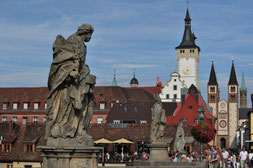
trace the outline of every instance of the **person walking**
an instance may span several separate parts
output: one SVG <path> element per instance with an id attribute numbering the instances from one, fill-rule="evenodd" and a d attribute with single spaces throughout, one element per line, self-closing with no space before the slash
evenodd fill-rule
<path id="1" fill-rule="evenodd" d="M 240 158 L 240 162 L 241 168 L 247 168 L 248 153 L 246 150 L 245 146 L 243 146 L 243 150 L 241 151 L 239 156 Z"/>
<path id="2" fill-rule="evenodd" d="M 210 163 L 211 163 L 212 168 L 218 168 L 219 166 L 218 161 L 219 157 L 219 153 L 216 151 L 216 147 L 215 146 L 211 148 L 212 152 Z"/>
<path id="3" fill-rule="evenodd" d="M 224 147 L 222 150 L 222 167 L 225 168 L 227 167 L 227 163 L 229 154 Z"/>

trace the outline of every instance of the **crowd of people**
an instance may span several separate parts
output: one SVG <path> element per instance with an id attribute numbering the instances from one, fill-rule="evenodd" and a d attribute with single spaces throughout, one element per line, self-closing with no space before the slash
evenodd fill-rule
<path id="1" fill-rule="evenodd" d="M 207 162 L 209 168 L 253 168 L 253 149 L 249 152 L 247 152 L 245 147 L 243 147 L 242 151 L 239 153 L 227 151 L 225 148 L 221 149 L 218 147 L 214 146 L 209 149 L 203 151 L 203 162 Z M 149 158 L 149 154 L 145 152 L 138 154 L 137 152 L 131 153 L 124 153 L 114 152 L 112 155 L 107 152 L 104 157 L 104 161 L 107 162 L 132 162 L 132 161 L 141 159 L 142 160 L 148 160 Z M 173 152 L 175 153 L 169 153 L 169 158 L 171 162 L 196 162 L 200 161 L 200 157 L 198 153 L 197 152 L 193 152 L 187 155 L 186 154 L 182 154 L 178 152 Z M 102 155 L 100 155 L 100 160 L 102 160 Z"/>
<path id="2" fill-rule="evenodd" d="M 209 168 L 249 168 L 253 167 L 253 151 L 247 152 L 245 146 L 240 153 L 232 152 L 227 151 L 224 147 L 221 151 L 221 149 L 217 147 L 211 147 L 210 149 L 206 150 L 204 154 L 205 156 L 205 160 L 208 164 Z"/>

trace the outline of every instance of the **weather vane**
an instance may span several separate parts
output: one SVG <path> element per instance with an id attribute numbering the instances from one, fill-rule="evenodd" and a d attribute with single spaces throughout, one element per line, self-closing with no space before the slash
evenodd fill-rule
<path id="1" fill-rule="evenodd" d="M 187 9 L 189 6 L 189 0 L 187 0 Z"/>

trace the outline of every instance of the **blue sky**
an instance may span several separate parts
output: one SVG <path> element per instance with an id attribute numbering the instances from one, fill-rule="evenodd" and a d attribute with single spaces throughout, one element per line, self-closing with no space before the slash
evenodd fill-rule
<path id="1" fill-rule="evenodd" d="M 85 22 L 91 24 L 95 29 L 92 39 L 88 44 L 87 63 L 91 67 L 91 72 L 97 76 L 97 85 L 111 85 L 113 76 L 113 65 L 116 65 L 117 82 L 121 86 L 128 86 L 133 74 L 133 66 L 136 65 L 136 75 L 141 86 L 154 86 L 158 75 L 164 84 L 170 77 L 170 73 L 177 69 L 175 48 L 181 41 L 184 29 L 184 19 L 187 7 L 186 0 L 78 0 L 74 1 L 62 0 L 11 0 L 1 2 L 0 9 L 0 87 L 46 86 L 49 69 L 52 59 L 52 44 L 57 34 L 61 34 L 66 37 L 75 32 L 78 26 Z M 230 72 L 232 59 L 235 58 L 235 66 L 238 82 L 241 83 L 242 72 L 245 72 L 246 84 L 248 91 L 248 99 L 250 99 L 249 93 L 253 93 L 253 53 L 252 49 L 253 41 L 253 5 L 252 0 L 241 1 L 237 0 L 214 0 L 210 1 L 192 0 L 189 4 L 189 9 L 192 20 L 192 28 L 197 38 L 196 42 L 201 48 L 199 68 L 200 86 L 203 97 L 206 98 L 206 87 L 210 71 L 212 58 L 215 60 L 215 67 L 221 92 L 221 98 L 227 99 L 227 84 Z"/>

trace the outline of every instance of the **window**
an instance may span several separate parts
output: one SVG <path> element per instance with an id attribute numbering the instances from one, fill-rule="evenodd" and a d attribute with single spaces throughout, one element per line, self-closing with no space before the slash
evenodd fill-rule
<path id="1" fill-rule="evenodd" d="M 180 50 L 180 53 L 184 53 L 185 51 L 184 50 Z"/>
<path id="2" fill-rule="evenodd" d="M 28 109 L 28 103 L 24 103 L 24 104 L 23 108 L 26 109 Z"/>
<path id="3" fill-rule="evenodd" d="M 105 103 L 100 103 L 100 109 L 105 109 Z"/>
<path id="4" fill-rule="evenodd" d="M 210 92 L 215 92 L 215 87 L 210 87 Z"/>
<path id="5" fill-rule="evenodd" d="M 45 101 L 44 108 L 45 109 L 47 109 L 47 103 Z"/>
<path id="6" fill-rule="evenodd" d="M 190 111 L 191 109 L 192 111 L 192 106 L 191 105 L 188 107 Z"/>
<path id="7" fill-rule="evenodd" d="M 36 123 L 38 122 L 38 117 L 33 117 L 33 122 Z"/>
<path id="8" fill-rule="evenodd" d="M 146 124 L 148 122 L 146 120 L 142 120 L 141 119 L 140 124 Z"/>
<path id="9" fill-rule="evenodd" d="M 39 103 L 34 103 L 34 109 L 38 109 L 39 107 Z"/>
<path id="10" fill-rule="evenodd" d="M 166 94 L 166 99 L 169 99 L 170 97 L 170 95 L 168 94 Z"/>
<path id="11" fill-rule="evenodd" d="M 11 144 L 9 143 L 2 143 L 2 152 L 11 152 Z"/>
<path id="12" fill-rule="evenodd" d="M 7 122 L 7 117 L 3 117 L 2 120 L 2 122 Z"/>
<path id="13" fill-rule="evenodd" d="M 224 113 L 220 113 L 219 116 L 220 119 L 226 119 L 227 118 L 226 115 L 228 114 Z"/>
<path id="14" fill-rule="evenodd" d="M 26 124 L 28 120 L 28 117 L 23 117 L 23 124 Z"/>
<path id="15" fill-rule="evenodd" d="M 194 50 L 190 50 L 190 53 L 194 53 Z"/>
<path id="16" fill-rule="evenodd" d="M 134 107 L 134 112 L 137 112 L 138 111 L 137 107 Z"/>
<path id="17" fill-rule="evenodd" d="M 25 152 L 29 152 L 29 153 L 33 152 L 33 144 L 25 144 Z"/>
<path id="18" fill-rule="evenodd" d="M 177 90 L 177 85 L 174 85 L 173 88 L 173 90 Z"/>
<path id="19" fill-rule="evenodd" d="M 111 107 L 113 107 L 113 106 L 115 102 L 113 102 L 115 101 L 111 102 Z"/>
<path id="20" fill-rule="evenodd" d="M 127 108 L 128 107 L 124 106 L 124 112 L 127 112 Z"/>
<path id="21" fill-rule="evenodd" d="M 215 95 L 211 95 L 211 97 L 210 95 L 211 101 L 215 101 Z"/>
<path id="22" fill-rule="evenodd" d="M 43 123 L 46 123 L 46 117 L 43 118 Z"/>
<path id="23" fill-rule="evenodd" d="M 177 99 L 177 94 L 174 94 L 174 99 Z"/>
<path id="24" fill-rule="evenodd" d="M 17 121 L 17 117 L 13 117 L 12 120 L 12 122 L 16 123 Z"/>
<path id="25" fill-rule="evenodd" d="M 231 88 L 231 92 L 235 92 L 235 87 L 233 85 Z"/>
<path id="26" fill-rule="evenodd" d="M 120 120 L 113 120 L 113 123 L 116 124 L 120 124 Z"/>
<path id="27" fill-rule="evenodd" d="M 102 123 L 103 119 L 102 117 L 98 117 L 97 119 L 97 123 L 100 124 Z"/>
<path id="28" fill-rule="evenodd" d="M 3 103 L 3 110 L 7 110 L 8 106 L 8 103 Z"/>
<path id="29" fill-rule="evenodd" d="M 176 80 L 178 79 L 174 79 L 174 82 L 178 81 Z"/>
<path id="30" fill-rule="evenodd" d="M 24 165 L 24 168 L 32 168 L 32 165 Z"/>
<path id="31" fill-rule="evenodd" d="M 235 100 L 235 95 L 231 95 L 231 100 Z"/>
<path id="32" fill-rule="evenodd" d="M 18 107 L 18 103 L 13 103 L 13 109 L 17 109 Z"/>

